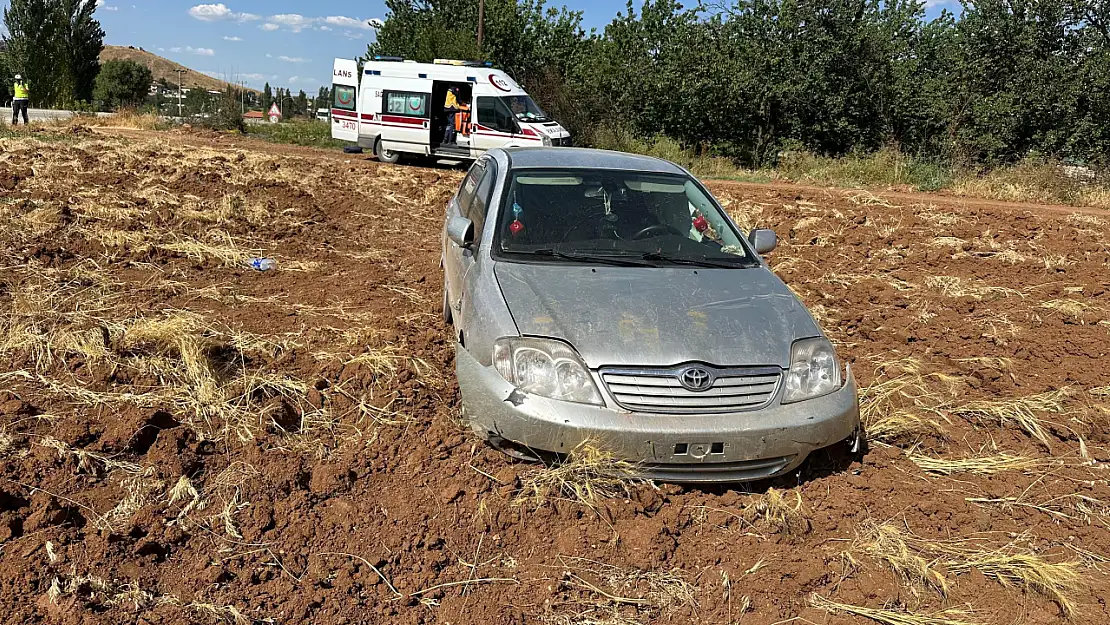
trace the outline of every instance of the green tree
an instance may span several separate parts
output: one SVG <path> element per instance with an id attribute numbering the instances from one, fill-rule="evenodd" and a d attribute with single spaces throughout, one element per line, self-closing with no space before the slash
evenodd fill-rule
<path id="1" fill-rule="evenodd" d="M 262 106 L 264 110 L 268 111 L 274 100 L 273 97 L 273 92 L 269 83 L 266 81 L 264 88 L 262 98 Z"/>
<path id="2" fill-rule="evenodd" d="M 57 99 L 61 103 L 91 100 L 96 76 L 99 70 L 99 55 L 103 48 L 104 33 L 99 23 L 93 16 L 97 6 L 97 0 L 56 0 L 57 4 L 54 11 L 58 25 L 56 32 L 54 58 L 57 65 Z"/>
<path id="3" fill-rule="evenodd" d="M 60 105 L 91 99 L 94 81 L 99 68 L 98 56 L 103 46 L 104 34 L 95 18 L 96 0 L 13 0 L 3 14 L 8 33 L 6 40 L 13 70 L 24 73 L 32 92 L 32 99 L 41 104 Z"/>
<path id="4" fill-rule="evenodd" d="M 303 90 L 300 90 L 295 100 L 295 105 L 296 114 L 304 116 L 309 114 L 309 107 L 307 95 Z"/>
<path id="5" fill-rule="evenodd" d="M 96 78 L 93 97 L 103 107 L 109 109 L 128 106 L 134 107 L 142 104 L 149 92 L 152 81 L 152 74 L 149 68 L 135 61 L 118 59 L 106 61 L 102 66 Z"/>
<path id="6" fill-rule="evenodd" d="M 5 40 L 9 69 L 12 73 L 21 73 L 30 90 L 32 101 L 37 104 L 53 104 L 56 93 L 56 79 L 53 55 L 57 22 L 55 18 L 54 3 L 50 0 L 12 0 L 8 8 L 4 9 L 4 22 L 8 32 Z"/>

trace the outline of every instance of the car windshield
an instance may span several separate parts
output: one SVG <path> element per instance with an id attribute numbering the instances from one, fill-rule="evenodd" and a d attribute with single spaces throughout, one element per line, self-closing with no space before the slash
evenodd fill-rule
<path id="1" fill-rule="evenodd" d="M 533 256 L 537 259 L 635 266 L 686 264 L 719 267 L 751 266 L 757 263 L 731 224 L 701 186 L 688 176 L 632 172 L 567 169 L 563 170 L 520 170 L 513 173 L 506 202 L 498 217 L 498 250 L 504 254 Z"/>
<path id="2" fill-rule="evenodd" d="M 518 120 L 527 122 L 532 121 L 540 122 L 548 120 L 546 113 L 536 105 L 532 99 L 526 95 L 521 95 L 517 96 L 505 96 L 502 99 Z"/>

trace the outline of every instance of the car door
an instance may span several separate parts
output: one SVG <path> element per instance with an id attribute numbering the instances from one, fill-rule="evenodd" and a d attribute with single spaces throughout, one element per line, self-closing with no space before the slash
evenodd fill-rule
<path id="1" fill-rule="evenodd" d="M 457 326 L 460 330 L 465 332 L 468 321 L 474 318 L 472 293 L 478 275 L 479 265 L 483 256 L 484 247 L 490 243 L 482 237 L 490 205 L 493 200 L 493 191 L 497 177 L 496 164 L 492 159 L 481 159 L 482 165 L 476 190 L 469 204 L 465 216 L 473 222 L 475 242 L 471 250 L 464 250 L 460 257 L 460 265 L 462 292 L 458 307 L 453 313 L 458 315 Z"/>
<path id="2" fill-rule="evenodd" d="M 445 288 L 448 305 L 456 322 L 456 327 L 460 327 L 457 315 L 462 297 L 462 280 L 464 273 L 463 256 L 471 255 L 471 251 L 463 249 L 448 237 L 445 226 L 443 234 L 443 250 Z M 445 225 L 452 217 L 459 216 L 466 217 L 471 203 L 478 188 L 478 184 L 485 167 L 485 159 L 474 163 L 461 183 L 458 191 L 448 204 L 445 219 Z M 475 237 L 480 235 L 475 231 Z"/>

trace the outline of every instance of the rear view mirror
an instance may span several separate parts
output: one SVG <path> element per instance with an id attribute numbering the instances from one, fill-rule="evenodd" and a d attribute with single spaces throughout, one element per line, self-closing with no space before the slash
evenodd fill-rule
<path id="1" fill-rule="evenodd" d="M 777 238 L 775 232 L 769 229 L 755 229 L 749 233 L 748 238 L 757 253 L 762 254 L 768 253 L 774 250 L 777 246 Z"/>
<path id="2" fill-rule="evenodd" d="M 474 226 L 470 219 L 459 216 L 452 216 L 447 223 L 447 235 L 450 240 L 460 247 L 468 249 L 473 245 L 474 239 Z"/>

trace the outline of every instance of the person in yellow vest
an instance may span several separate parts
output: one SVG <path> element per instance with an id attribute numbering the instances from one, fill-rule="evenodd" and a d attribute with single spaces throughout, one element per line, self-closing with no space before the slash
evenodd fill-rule
<path id="1" fill-rule="evenodd" d="M 13 87 L 14 95 L 12 107 L 13 114 L 12 125 L 17 125 L 20 112 L 22 113 L 24 125 L 28 124 L 29 89 L 23 80 L 21 74 L 15 75 L 15 82 Z"/>
<path id="2" fill-rule="evenodd" d="M 457 87 L 451 87 L 448 92 L 445 98 L 444 109 L 447 114 L 444 136 L 442 143 L 448 145 L 455 143 L 456 123 L 458 110 L 459 110 L 457 98 L 458 91 Z"/>

